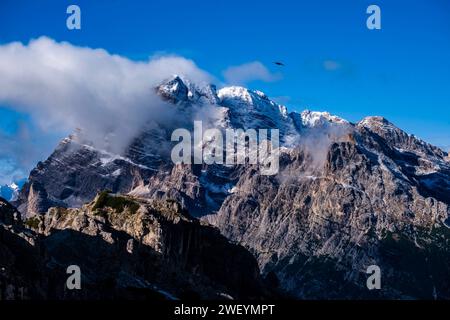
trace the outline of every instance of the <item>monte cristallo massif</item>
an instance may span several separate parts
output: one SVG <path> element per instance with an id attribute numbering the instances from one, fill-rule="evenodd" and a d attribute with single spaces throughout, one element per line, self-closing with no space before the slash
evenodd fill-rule
<path id="1" fill-rule="evenodd" d="M 196 83 L 175 75 L 154 89 L 174 115 L 171 119 L 150 120 L 120 154 L 96 146 L 81 129 L 62 140 L 52 154 L 32 170 L 26 183 L 11 205 L 2 199 L 0 207 L 0 257 L 8 262 L 0 278 L 2 285 L 9 281 L 15 289 L 25 285 L 29 296 L 44 296 L 47 289 L 57 298 L 145 297 L 150 295 L 168 299 L 189 297 L 210 298 L 248 298 L 261 299 L 278 296 L 306 299 L 390 298 L 403 299 L 450 299 L 450 162 L 447 153 L 403 131 L 382 117 L 368 117 L 355 124 L 325 112 L 292 112 L 268 98 L 264 93 L 240 87 L 227 87 L 217 90 L 213 85 Z M 261 175 L 255 164 L 174 164 L 171 160 L 171 134 L 175 128 L 192 129 L 194 120 L 201 120 L 206 127 L 224 129 L 278 129 L 280 137 L 279 172 L 274 175 Z M 74 297 L 57 284 L 65 275 L 63 268 L 69 261 L 80 264 L 90 289 L 85 295 Z M 368 290 L 366 269 L 372 265 L 379 266 L 382 277 L 381 290 Z M 32 275 L 26 269 L 39 265 Z M 103 285 L 111 290 L 97 289 Z"/>

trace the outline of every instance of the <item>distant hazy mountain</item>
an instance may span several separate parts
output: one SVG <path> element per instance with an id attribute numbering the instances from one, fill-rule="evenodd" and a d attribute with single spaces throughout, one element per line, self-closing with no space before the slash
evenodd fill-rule
<path id="1" fill-rule="evenodd" d="M 26 181 L 26 179 L 22 179 L 22 180 L 17 181 L 10 184 L 0 186 L 0 197 L 1 197 L 9 201 L 13 200 L 17 197 L 21 187 L 23 186 Z"/>
<path id="2" fill-rule="evenodd" d="M 132 141 L 124 154 L 114 154 L 98 149 L 76 134 L 64 139 L 46 161 L 38 163 L 15 203 L 24 217 L 48 216 L 50 207 L 79 207 L 93 199 L 98 192 L 108 189 L 116 193 L 128 194 L 139 198 L 175 201 L 198 218 L 217 227 L 224 236 L 248 249 L 257 260 L 262 273 L 290 295 L 299 298 L 450 298 L 450 163 L 447 153 L 403 131 L 382 117 L 368 117 L 355 124 L 325 112 L 290 112 L 261 92 L 239 87 L 229 87 L 216 91 L 214 86 L 196 84 L 176 76 L 157 88 L 161 98 L 172 103 L 175 116 L 168 123 L 151 125 Z M 212 114 L 207 120 L 213 127 L 243 129 L 273 128 L 280 130 L 281 150 L 279 175 L 262 176 L 254 165 L 174 165 L 170 159 L 170 136 L 174 128 L 192 128 L 192 120 Z M 366 268 L 377 264 L 382 270 L 382 290 L 369 291 L 366 287 Z"/>

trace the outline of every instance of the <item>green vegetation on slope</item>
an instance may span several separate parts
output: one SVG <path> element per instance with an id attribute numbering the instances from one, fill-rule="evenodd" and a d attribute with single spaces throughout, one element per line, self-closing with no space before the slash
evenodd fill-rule
<path id="1" fill-rule="evenodd" d="M 93 207 L 93 211 L 98 211 L 96 210 L 102 209 L 106 207 L 109 207 L 113 209 L 118 213 L 122 212 L 127 208 L 131 214 L 135 214 L 139 208 L 139 204 L 125 197 L 121 196 L 110 195 L 109 191 L 102 191 L 97 198 Z"/>

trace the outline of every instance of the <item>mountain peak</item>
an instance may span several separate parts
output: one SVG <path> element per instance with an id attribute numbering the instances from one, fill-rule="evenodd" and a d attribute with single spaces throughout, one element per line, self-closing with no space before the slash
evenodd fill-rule
<path id="1" fill-rule="evenodd" d="M 286 107 L 278 104 L 269 98 L 266 94 L 261 91 L 257 90 L 251 90 L 247 88 L 239 86 L 231 86 L 229 87 L 225 87 L 219 90 L 217 94 L 219 98 L 222 105 L 226 105 L 228 107 L 242 107 L 249 108 L 255 110 L 273 112 L 280 113 L 284 116 L 288 115 Z"/>
<path id="2" fill-rule="evenodd" d="M 244 87 L 238 86 L 231 86 L 229 87 L 225 87 L 219 90 L 218 93 L 218 97 L 222 100 L 220 101 L 227 100 L 237 100 L 248 103 L 253 103 L 252 96 L 250 90 Z"/>
<path id="3" fill-rule="evenodd" d="M 14 182 L 13 182 L 9 185 L 9 189 L 10 188 L 13 190 L 17 191 L 19 188 L 19 186 Z"/>
<path id="4" fill-rule="evenodd" d="M 25 179 L 22 179 L 22 180 L 3 185 L 0 186 L 0 197 L 2 197 L 9 201 L 14 200 L 17 196 L 20 190 L 21 186 L 25 183 Z"/>
<path id="5" fill-rule="evenodd" d="M 217 104 L 219 100 L 217 96 L 215 85 L 208 83 L 203 83 L 197 84 L 182 76 L 178 75 L 172 75 L 174 76 L 162 82 L 156 89 L 158 94 L 167 100 L 175 103 L 182 102 L 206 103 Z"/>
<path id="6" fill-rule="evenodd" d="M 248 88 L 237 86 L 231 86 L 229 87 L 225 87 L 219 90 L 217 95 L 221 106 L 228 108 L 233 125 L 236 127 L 247 129 L 252 128 L 276 128 L 283 132 L 287 131 L 288 120 L 287 122 L 288 114 L 286 107 L 278 104 L 269 98 L 267 95 L 260 91 L 247 89 Z"/>
<path id="7" fill-rule="evenodd" d="M 302 125 L 305 127 L 314 127 L 323 126 L 329 123 L 342 124 L 348 124 L 350 123 L 346 120 L 337 116 L 333 115 L 332 115 L 328 112 L 323 112 L 306 110 L 301 113 L 301 117 Z"/>
<path id="8" fill-rule="evenodd" d="M 358 123 L 359 126 L 362 126 L 370 128 L 377 127 L 389 127 L 393 128 L 397 127 L 385 118 L 381 116 L 368 116 L 363 119 L 359 122 Z"/>
<path id="9" fill-rule="evenodd" d="M 164 98 L 171 101 L 183 101 L 187 99 L 189 94 L 189 90 L 183 81 L 178 75 L 174 75 L 171 79 L 165 81 L 157 87 L 157 92 Z"/>

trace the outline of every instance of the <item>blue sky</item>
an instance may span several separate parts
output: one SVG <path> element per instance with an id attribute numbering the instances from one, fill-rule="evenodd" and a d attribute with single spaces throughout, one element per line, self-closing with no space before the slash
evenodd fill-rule
<path id="1" fill-rule="evenodd" d="M 259 89 L 287 105 L 289 109 L 299 111 L 304 109 L 325 110 L 355 122 L 368 115 L 382 115 L 406 131 L 442 147 L 450 147 L 450 0 L 410 0 L 368 1 L 362 0 L 328 1 L 323 0 L 309 1 L 234 1 L 179 1 L 65 0 L 45 1 L 2 0 L 0 4 L 0 44 L 18 41 L 26 42 L 44 35 L 59 41 L 67 41 L 75 45 L 99 48 L 136 60 L 146 60 L 150 55 L 167 53 L 180 55 L 195 61 L 200 68 L 223 80 L 223 71 L 230 67 L 258 60 L 273 73 L 281 74 L 276 81 L 252 81 L 246 84 L 250 88 Z M 23 124 L 32 126 L 29 116 L 11 110 L 11 106 L 1 105 L 0 110 L 0 133 L 13 138 Z M 66 9 L 69 4 L 78 4 L 82 12 L 82 30 L 70 31 L 65 27 Z M 382 15 L 382 30 L 368 30 L 366 26 L 366 8 L 371 4 L 380 5 Z M 49 152 L 61 137 L 62 132 L 47 132 L 43 149 Z M 276 67 L 272 61 L 284 61 L 285 67 Z"/>

